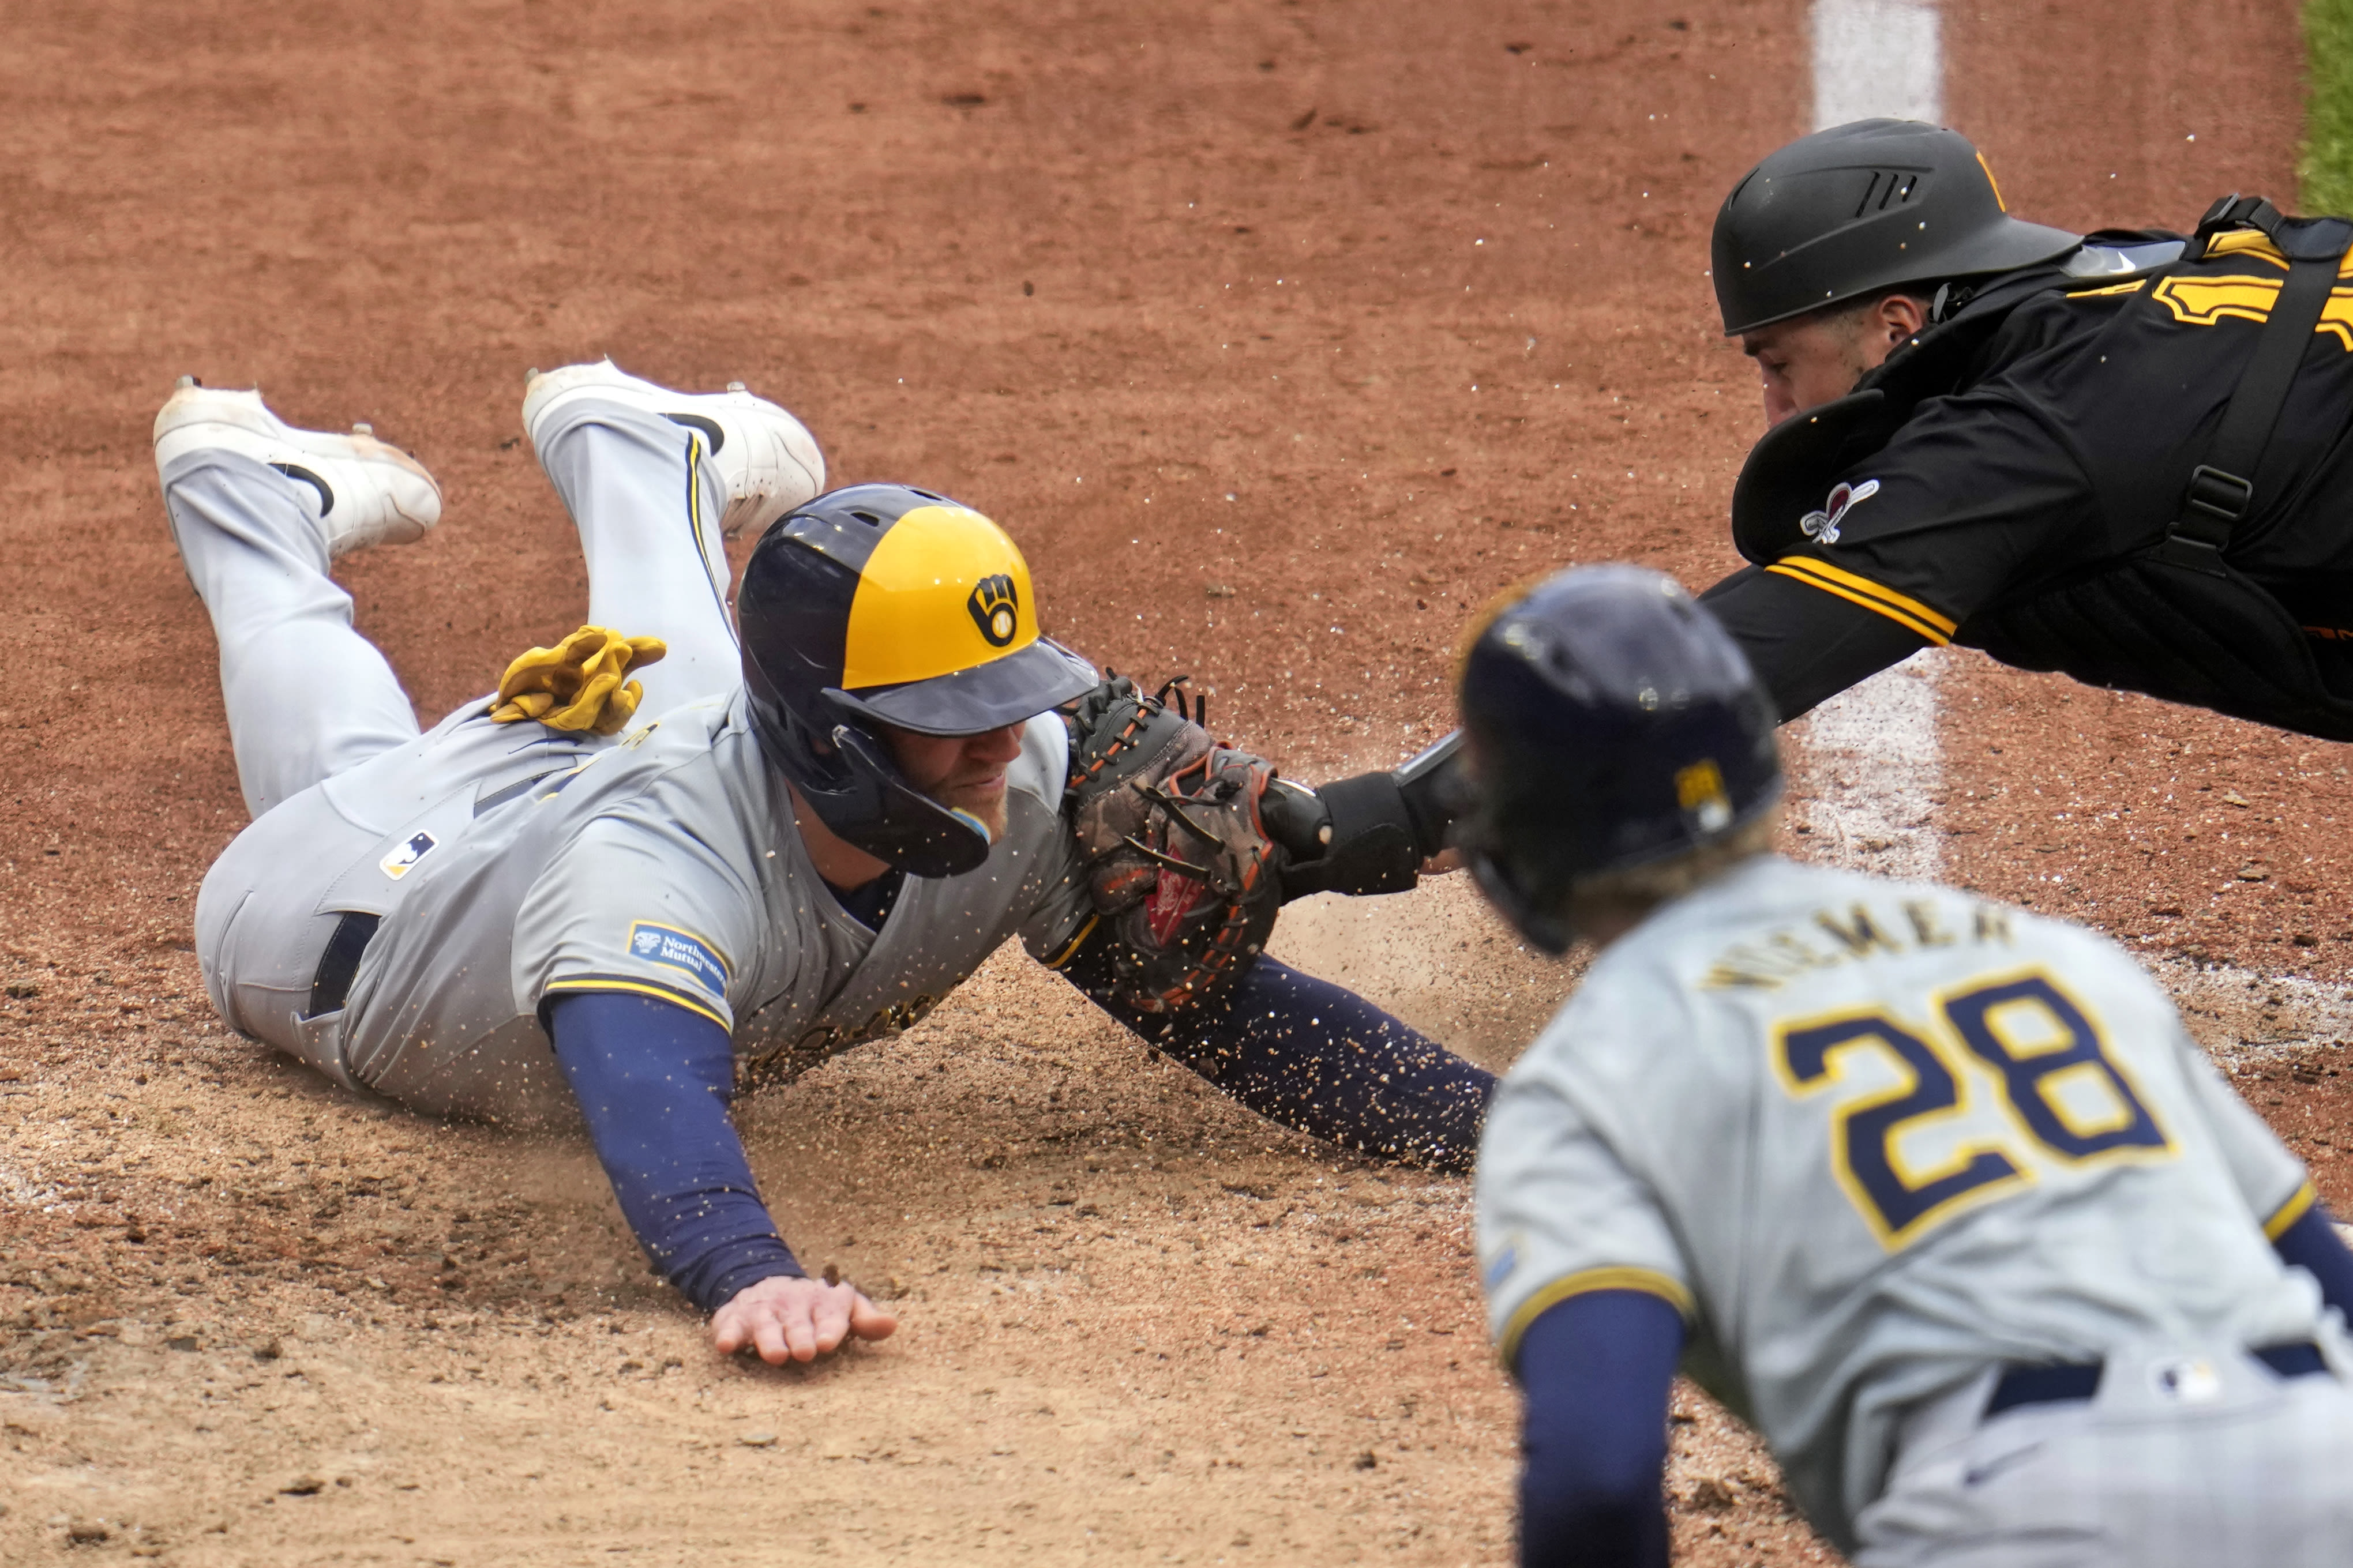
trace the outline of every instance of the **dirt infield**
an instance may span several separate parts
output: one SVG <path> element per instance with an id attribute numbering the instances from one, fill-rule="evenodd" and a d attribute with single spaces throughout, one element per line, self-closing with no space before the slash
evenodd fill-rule
<path id="1" fill-rule="evenodd" d="M 770 1562 L 786 1544 L 855 1561 L 1497 1562 L 1507 1556 L 1515 1405 L 1487 1357 L 1467 1249 L 1467 1184 L 1374 1166 L 1273 1131 L 1141 1049 L 1050 977 L 1004 955 L 918 1029 L 753 1099 L 740 1115 L 756 1169 L 794 1244 L 897 1301 L 901 1335 L 806 1373 L 719 1362 L 633 1247 L 586 1151 L 364 1105 L 223 1034 L 195 975 L 187 914 L 205 866 L 242 824 L 206 625 L 165 538 L 146 429 L 176 374 L 262 389 L 296 423 L 371 421 L 441 478 L 448 520 L 426 542 L 348 563 L 362 626 L 385 648 L 428 720 L 486 687 L 507 657 L 579 621 L 586 586 L 568 528 L 518 434 L 522 370 L 596 355 L 686 387 L 741 379 L 806 416 L 839 479 L 913 479 L 990 510 L 1029 551 L 1050 631 L 1122 670 L 1194 673 L 1225 729 L 1310 778 L 1398 759 L 1446 727 L 1445 655 L 1471 605 L 1560 562 L 1641 558 L 1702 585 L 1733 563 L 1720 519 L 1758 415 L 1746 363 L 1714 336 L 1704 237 L 1720 193 L 1759 152 L 1804 128 L 1801 6 L 1381 4 L 591 5 L 516 1 L 410 7 L 23 6 L 0 18 L 0 425 L 11 598 L 0 1100 L 0 1561 L 142 1555 L 193 1563 Z M 1963 662 L 1936 827 L 1968 883 L 2095 921 L 2167 961 L 2340 1206 L 2350 1081 L 2326 1044 L 2353 959 L 2342 833 L 2353 799 L 2337 750 Z M 1955 119 L 1987 142 L 2016 209 L 2057 222 L 2185 222 L 2222 189 L 2288 190 L 2295 46 L 2284 6 L 2070 4 L 2039 18 L 1947 17 Z M 1520 953 L 1456 884 L 1395 901 L 1293 910 L 1277 946 L 1500 1067 L 1571 981 Z M 1674 1495 L 1690 1562 L 1824 1562 L 1752 1445 L 1699 1401 L 1679 1399 Z"/>

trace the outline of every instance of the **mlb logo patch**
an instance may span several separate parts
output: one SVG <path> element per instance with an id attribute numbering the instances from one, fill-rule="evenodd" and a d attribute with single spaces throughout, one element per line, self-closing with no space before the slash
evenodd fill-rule
<path id="1" fill-rule="evenodd" d="M 380 868 L 385 876 L 396 880 L 403 877 L 420 861 L 425 855 L 435 847 L 438 841 L 431 833 L 420 831 L 379 861 Z"/>
<path id="2" fill-rule="evenodd" d="M 710 945 L 691 933 L 661 924 L 639 921 L 631 925 L 628 945 L 629 955 L 638 961 L 677 969 L 691 976 L 715 995 L 724 997 L 729 973 L 727 964 Z"/>

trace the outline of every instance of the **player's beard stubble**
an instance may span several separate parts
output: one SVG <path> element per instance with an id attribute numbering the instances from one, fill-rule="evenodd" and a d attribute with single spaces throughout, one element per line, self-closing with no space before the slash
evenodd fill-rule
<path id="1" fill-rule="evenodd" d="M 987 827 L 992 842 L 1003 838 L 1008 824 L 1006 783 L 1001 766 L 989 780 L 935 786 L 926 792 L 933 799 L 942 805 L 976 818 Z"/>
<path id="2" fill-rule="evenodd" d="M 934 737 L 896 730 L 888 735 L 894 755 L 910 784 L 940 805 L 969 815 L 983 824 L 993 840 L 1002 838 L 1007 829 L 1006 769 L 1020 752 L 1022 726 L 1016 724 L 970 736 Z"/>

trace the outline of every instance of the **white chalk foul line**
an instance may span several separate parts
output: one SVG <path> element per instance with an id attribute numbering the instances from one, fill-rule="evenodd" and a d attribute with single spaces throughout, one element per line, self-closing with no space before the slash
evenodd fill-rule
<path id="1" fill-rule="evenodd" d="M 1856 686 L 1816 709 L 1805 733 L 1819 786 L 1810 816 L 1820 856 L 1884 876 L 1934 880 L 1944 870 L 1940 837 L 1929 818 L 1931 802 L 1943 797 L 1944 770 L 1939 731 L 1939 653 L 1929 649 Z M 1812 9 L 1814 129 L 1881 116 L 1937 122 L 1941 121 L 1943 79 L 1939 14 L 1934 5 L 1915 0 L 1817 0 Z"/>
<path id="2" fill-rule="evenodd" d="M 1816 0 L 1812 13 L 1814 110 L 1813 129 L 1820 130 L 1865 118 L 1888 117 L 1941 123 L 1943 75 L 1939 14 L 1935 5 L 1920 0 Z"/>

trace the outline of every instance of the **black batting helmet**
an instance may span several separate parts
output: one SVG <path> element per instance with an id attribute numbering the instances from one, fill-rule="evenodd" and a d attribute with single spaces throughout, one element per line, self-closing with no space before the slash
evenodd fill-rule
<path id="1" fill-rule="evenodd" d="M 1532 943 L 1558 954 L 1572 938 L 1560 914 L 1575 882 L 1696 849 L 1736 832 L 1779 796 L 1782 782 L 1775 740 L 1776 709 L 1734 639 L 1669 576 L 1627 564 L 1562 571 L 1498 614 L 1473 642 L 1460 676 L 1459 708 L 1471 751 L 1476 801 L 1459 837 L 1480 888 Z"/>
<path id="2" fill-rule="evenodd" d="M 1712 274 L 1727 336 L 1846 300 L 1902 286 L 2015 269 L 2056 258 L 2082 243 L 2079 235 L 2010 217 L 1983 154 L 1958 132 L 1915 121 L 1878 119 L 1852 122 L 1799 139 L 1767 156 L 1735 186 L 1716 216 L 1712 245 Z"/>
<path id="3" fill-rule="evenodd" d="M 925 797 L 902 777 L 881 735 L 884 725 L 932 735 L 973 735 L 1024 721 L 1092 689 L 1100 679 L 1088 662 L 1039 634 L 1029 568 L 1015 543 L 987 517 L 933 492 L 889 483 L 838 489 L 786 515 L 763 535 L 747 563 L 736 604 L 751 717 L 767 759 L 794 783 L 824 824 L 845 841 L 914 876 L 940 878 L 973 869 L 986 860 L 991 837 L 979 820 Z"/>

